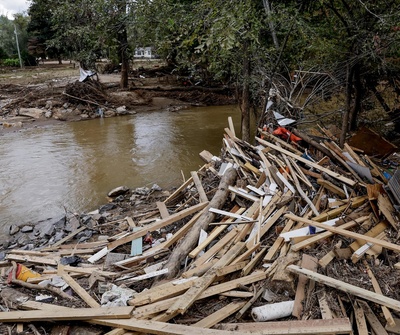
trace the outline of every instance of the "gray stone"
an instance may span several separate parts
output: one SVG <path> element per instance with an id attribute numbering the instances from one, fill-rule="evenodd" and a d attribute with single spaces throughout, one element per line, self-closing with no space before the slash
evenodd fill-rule
<path id="1" fill-rule="evenodd" d="M 110 197 L 116 197 L 120 195 L 124 194 L 130 189 L 126 186 L 121 186 L 119 187 L 112 189 L 114 190 L 109 191 L 107 195 Z"/>
<path id="2" fill-rule="evenodd" d="M 24 233 L 33 232 L 33 228 L 34 229 L 32 226 L 26 225 L 22 227 L 21 232 Z"/>
<path id="3" fill-rule="evenodd" d="M 150 193 L 150 189 L 146 187 L 141 187 L 143 188 L 136 188 L 134 192 L 137 194 L 142 195 L 148 195 Z"/>
<path id="4" fill-rule="evenodd" d="M 114 209 L 117 206 L 113 203 L 108 203 L 110 204 L 106 204 L 100 207 L 99 212 L 102 213 L 103 213 L 110 210 Z"/>
<path id="5" fill-rule="evenodd" d="M 52 111 L 49 110 L 45 112 L 45 117 L 47 118 L 51 118 L 53 114 Z"/>
<path id="6" fill-rule="evenodd" d="M 42 109 L 36 108 L 20 108 L 19 113 L 19 115 L 31 117 L 37 119 L 41 118 L 43 114 L 44 111 Z"/>
<path id="7" fill-rule="evenodd" d="M 66 109 L 69 107 L 69 103 L 64 103 L 63 108 Z"/>
<path id="8" fill-rule="evenodd" d="M 125 113 L 126 113 L 126 106 L 121 106 L 117 108 L 116 111 L 116 112 L 120 114 Z"/>
<path id="9" fill-rule="evenodd" d="M 12 224 L 9 228 L 9 235 L 12 235 L 10 236 L 14 235 L 20 231 L 20 228 L 17 226 L 13 224 L 13 226 Z"/>
<path id="10" fill-rule="evenodd" d="M 151 189 L 151 190 L 156 191 L 162 191 L 162 189 L 159 185 L 155 184 L 154 183 Z"/>

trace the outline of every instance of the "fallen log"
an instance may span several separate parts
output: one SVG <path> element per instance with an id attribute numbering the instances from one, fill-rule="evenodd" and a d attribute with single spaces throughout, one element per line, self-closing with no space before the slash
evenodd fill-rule
<path id="1" fill-rule="evenodd" d="M 181 262 L 193 249 L 196 245 L 201 229 L 206 230 L 209 224 L 214 221 L 216 214 L 207 210 L 207 209 L 212 208 L 220 209 L 224 204 L 229 193 L 228 187 L 236 181 L 237 173 L 232 167 L 231 169 L 227 170 L 223 177 L 222 177 L 217 191 L 204 212 L 199 218 L 187 235 L 183 239 L 180 245 L 177 246 L 173 251 L 168 261 L 163 268 L 168 268 L 169 271 L 167 277 L 169 279 L 174 278 L 179 271 Z"/>

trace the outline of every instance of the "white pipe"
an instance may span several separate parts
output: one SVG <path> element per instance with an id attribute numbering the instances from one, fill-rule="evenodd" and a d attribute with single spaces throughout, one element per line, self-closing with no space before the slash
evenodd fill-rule
<path id="1" fill-rule="evenodd" d="M 293 309 L 294 305 L 294 301 L 285 301 L 280 303 L 269 304 L 258 307 L 253 308 L 251 312 L 252 317 L 255 322 L 261 322 L 266 321 L 273 320 L 289 316 L 292 314 Z"/>

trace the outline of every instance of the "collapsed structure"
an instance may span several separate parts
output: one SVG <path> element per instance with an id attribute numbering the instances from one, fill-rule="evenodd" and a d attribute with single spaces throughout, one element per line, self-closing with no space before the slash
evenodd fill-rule
<path id="1" fill-rule="evenodd" d="M 148 194 L 139 195 L 132 191 L 122 188 L 111 194 L 115 206 L 104 211 L 90 214 L 90 220 L 78 220 L 74 231 L 55 243 L 32 250 L 11 249 L 2 263 L 4 281 L 8 281 L 9 288 L 3 288 L 1 295 L 4 303 L 11 310 L 0 313 L 1 322 L 7 325 L 27 323 L 40 335 L 38 324 L 52 320 L 67 333 L 71 325 L 67 322 L 76 320 L 105 327 L 92 330 L 106 335 L 127 334 L 285 334 L 379 334 L 400 333 L 400 321 L 396 318 L 400 310 L 400 295 L 397 289 L 400 281 L 398 200 L 397 195 L 398 173 L 390 174 L 382 169 L 373 158 L 347 144 L 343 150 L 338 147 L 332 134 L 325 130 L 324 139 L 317 140 L 302 136 L 307 143 L 307 150 L 260 129 L 255 145 L 237 139 L 231 119 L 223 140 L 222 154 L 217 158 L 205 150 L 200 155 L 206 163 L 171 194 L 140 211 L 137 204 L 150 199 Z M 74 240 L 78 232 L 91 229 L 97 233 L 92 241 L 82 242 Z M 34 302 L 29 293 L 37 295 L 38 290 L 45 290 L 52 303 Z M 19 287 L 30 290 L 22 300 L 11 290 Z M 64 262 L 79 255 L 77 264 Z M 129 210 L 124 209 L 125 202 L 132 205 Z M 113 232 L 112 236 L 104 237 L 104 232 Z"/>

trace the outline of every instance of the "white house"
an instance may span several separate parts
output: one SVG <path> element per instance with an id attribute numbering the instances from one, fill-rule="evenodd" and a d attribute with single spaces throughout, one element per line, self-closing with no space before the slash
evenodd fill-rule
<path id="1" fill-rule="evenodd" d="M 134 59 L 135 58 L 157 58 L 157 55 L 153 53 L 152 47 L 139 47 L 135 49 Z"/>

